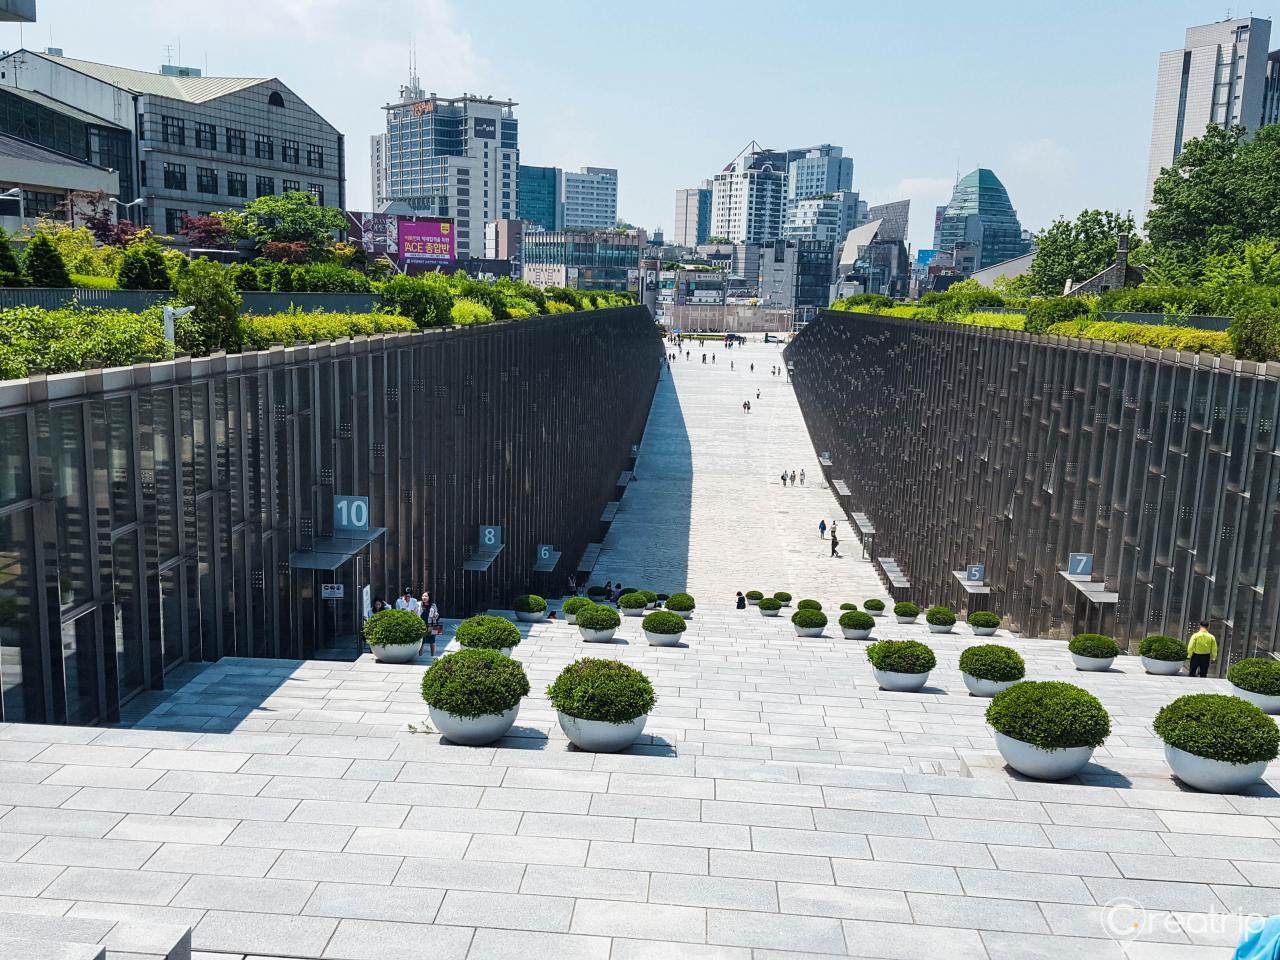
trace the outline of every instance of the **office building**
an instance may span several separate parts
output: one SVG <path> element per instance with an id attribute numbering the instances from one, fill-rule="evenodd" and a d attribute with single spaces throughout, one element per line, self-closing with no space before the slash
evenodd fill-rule
<path id="1" fill-rule="evenodd" d="M 696 188 L 677 189 L 673 236 L 672 241 L 676 246 L 693 247 L 706 242 L 711 233 L 712 190 L 711 181 L 706 180 Z"/>
<path id="2" fill-rule="evenodd" d="M 906 199 L 872 206 L 867 211 L 867 220 L 881 220 L 881 225 L 876 235 L 883 240 L 895 240 L 906 243 L 908 238 L 910 211 L 910 200 Z"/>
<path id="3" fill-rule="evenodd" d="M 753 140 L 719 173 L 713 178 L 711 235 L 735 243 L 760 243 L 781 237 L 784 216 L 787 173 L 787 153 L 765 149 Z"/>
<path id="4" fill-rule="evenodd" d="M 484 257 L 484 223 L 518 216 L 518 123 L 514 116 L 514 102 L 466 94 L 451 99 L 424 92 L 414 76 L 400 90 L 398 102 L 386 105 L 387 200 L 405 202 L 416 214 L 454 219 L 458 257 Z"/>
<path id="5" fill-rule="evenodd" d="M 92 203 L 77 195 L 102 193 L 118 197 L 120 179 L 118 171 L 96 165 L 0 132 L 0 194 L 16 188 L 21 191 L 21 198 L 0 200 L 0 226 L 11 234 L 20 233 L 24 226 L 32 226 L 40 216 L 63 220 L 93 215 Z"/>
<path id="6" fill-rule="evenodd" d="M 935 231 L 934 249 L 951 254 L 959 244 L 971 244 L 977 249 L 967 273 L 1021 256 L 1030 251 L 1031 243 L 1024 238 L 1022 228 L 1005 187 L 990 169 L 978 168 L 960 179 Z"/>
<path id="7" fill-rule="evenodd" d="M 36 0 L 0 0 L 0 22 L 36 22 Z"/>
<path id="8" fill-rule="evenodd" d="M 505 219 L 485 223 L 485 259 L 493 261 L 520 261 L 524 222 L 518 219 Z"/>
<path id="9" fill-rule="evenodd" d="M 761 276 L 759 298 L 761 307 L 787 310 L 792 313 L 793 323 L 805 323 L 812 319 L 818 310 L 828 306 L 834 267 L 835 243 L 812 239 L 780 240 L 763 243 L 761 253 Z"/>
<path id="10" fill-rule="evenodd" d="M 524 234 L 521 244 L 522 279 L 537 287 L 568 287 L 577 289 L 638 292 L 641 254 L 647 239 L 643 231 L 532 231 Z"/>
<path id="11" fill-rule="evenodd" d="M 809 239 L 822 241 L 833 244 L 840 242 L 848 232 L 868 219 L 868 207 L 855 190 L 842 190 L 835 192 L 796 200 L 789 203 L 783 234 L 784 239 L 793 240 Z"/>
<path id="12" fill-rule="evenodd" d="M 552 231 L 560 229 L 563 225 L 560 221 L 559 185 L 561 172 L 560 168 L 521 164 L 518 171 L 518 191 L 517 218 L 542 229 Z"/>
<path id="13" fill-rule="evenodd" d="M 345 206 L 344 144 L 342 135 L 277 78 L 203 77 L 197 69 L 168 65 L 153 73 L 21 49 L 0 59 L 3 77 L 0 131 L 119 172 L 119 197 L 124 203 L 139 197 L 145 202 L 130 214 L 158 232 L 173 235 L 181 226 L 182 216 L 242 208 L 254 197 L 291 191 L 310 191 L 322 205 Z"/>
<path id="14" fill-rule="evenodd" d="M 386 147 L 386 133 L 370 136 L 371 197 L 373 209 L 377 210 L 386 202 L 387 178 Z"/>
<path id="15" fill-rule="evenodd" d="M 827 144 L 787 152 L 789 159 L 787 177 L 787 199 L 789 203 L 799 200 L 852 189 L 853 169 L 853 160 L 843 156 L 842 147 Z"/>
<path id="16" fill-rule="evenodd" d="M 875 293 L 896 297 L 905 297 L 910 289 L 911 273 L 910 259 L 905 239 L 900 236 L 897 227 L 890 220 L 874 219 L 849 232 L 840 250 L 834 287 L 831 293 L 832 300 L 860 293 Z"/>
<path id="17" fill-rule="evenodd" d="M 578 171 L 559 171 L 559 199 L 562 211 L 559 220 L 560 229 L 611 229 L 618 225 L 617 208 L 618 176 L 615 168 L 583 167 Z"/>
<path id="18" fill-rule="evenodd" d="M 1280 61 L 1269 56 L 1270 21 L 1250 16 L 1187 28 L 1183 48 L 1162 53 L 1159 58 L 1147 181 L 1146 199 L 1149 207 L 1154 184 L 1162 169 L 1171 166 L 1188 141 L 1202 136 L 1209 124 L 1228 128 L 1237 124 L 1254 131 L 1265 123 L 1276 121 L 1280 105 Z"/>

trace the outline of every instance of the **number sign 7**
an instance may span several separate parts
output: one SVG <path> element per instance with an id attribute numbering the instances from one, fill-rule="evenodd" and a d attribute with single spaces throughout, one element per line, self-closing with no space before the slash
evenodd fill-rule
<path id="1" fill-rule="evenodd" d="M 1093 571 L 1093 564 L 1094 558 L 1092 554 L 1078 553 L 1073 553 L 1069 555 L 1068 573 L 1073 576 L 1091 576 Z"/>

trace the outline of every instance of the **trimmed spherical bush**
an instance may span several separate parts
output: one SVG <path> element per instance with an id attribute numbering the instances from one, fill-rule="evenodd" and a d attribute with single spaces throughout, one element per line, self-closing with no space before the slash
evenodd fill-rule
<path id="1" fill-rule="evenodd" d="M 986 720 L 994 729 L 1008 737 L 1048 751 L 1080 747 L 1098 748 L 1105 741 L 1111 730 L 1109 714 L 1098 699 L 1081 688 L 1069 683 L 1054 681 L 1026 681 L 996 694 L 986 712 Z"/>
<path id="2" fill-rule="evenodd" d="M 1068 646 L 1069 651 L 1078 656 L 1096 659 L 1107 659 L 1117 657 L 1120 653 L 1120 648 L 1114 639 L 1109 636 L 1097 634 L 1082 633 L 1073 637 Z"/>
<path id="3" fill-rule="evenodd" d="M 811 599 L 801 599 L 796 605 L 798 609 L 804 609 L 821 610 L 822 606 L 819 601 Z"/>
<path id="4" fill-rule="evenodd" d="M 927 673 L 936 666 L 936 657 L 932 649 L 922 643 L 911 641 L 882 640 L 867 647 L 867 658 L 876 669 L 886 672 L 912 674 Z"/>
<path id="5" fill-rule="evenodd" d="M 517 706 L 522 698 L 529 693 L 529 683 L 520 662 L 492 650 L 468 649 L 446 655 L 435 662 L 424 674 L 421 687 L 423 699 L 429 706 L 463 718 L 502 714 Z"/>
<path id="6" fill-rule="evenodd" d="M 688 628 L 685 620 L 677 614 L 664 611 L 655 611 L 642 618 L 642 630 L 652 633 L 666 635 L 682 634 Z"/>
<path id="7" fill-rule="evenodd" d="M 956 615 L 950 608 L 943 606 L 931 606 L 926 613 L 926 622 L 931 625 L 938 626 L 953 626 L 956 621 Z"/>
<path id="8" fill-rule="evenodd" d="M 644 596 L 650 605 L 655 604 L 658 599 L 658 594 L 655 592 L 647 590 L 640 590 L 639 592 Z"/>
<path id="9" fill-rule="evenodd" d="M 854 611 L 858 610 L 857 604 L 849 602 L 839 604 L 839 609 L 842 611 Z"/>
<path id="10" fill-rule="evenodd" d="M 541 613 L 547 609 L 547 604 L 544 598 L 537 595 L 528 594 L 516 597 L 513 603 L 513 610 L 518 613 Z"/>
<path id="11" fill-rule="evenodd" d="M 419 614 L 407 610 L 387 609 L 374 614 L 364 623 L 364 635 L 366 642 L 371 646 L 397 646 L 421 643 L 426 631 L 426 625 Z"/>
<path id="12" fill-rule="evenodd" d="M 808 608 L 796 609 L 791 618 L 791 622 L 798 627 L 808 629 L 826 627 L 828 620 L 827 616 L 819 610 Z"/>
<path id="13" fill-rule="evenodd" d="M 522 641 L 519 629 L 507 619 L 495 616 L 481 615 L 466 619 L 458 626 L 455 637 L 459 645 L 464 648 L 498 650 L 517 646 Z"/>
<path id="14" fill-rule="evenodd" d="M 1183 642 L 1172 636 L 1155 634 L 1148 636 L 1141 641 L 1139 648 L 1139 655 L 1154 660 L 1173 662 L 1181 662 L 1187 659 L 1186 646 Z"/>
<path id="15" fill-rule="evenodd" d="M 1153 724 L 1156 733 L 1167 745 L 1203 758 L 1234 764 L 1245 764 L 1275 760 L 1280 750 L 1280 731 L 1275 721 L 1256 706 L 1236 697 L 1218 694 L 1191 694 L 1179 698 L 1161 709 Z"/>
<path id="16" fill-rule="evenodd" d="M 987 611 L 976 611 L 968 616 L 967 623 L 972 627 L 980 629 L 997 629 L 1000 625 L 1001 619 L 997 614 Z"/>
<path id="17" fill-rule="evenodd" d="M 899 617 L 913 618 L 919 615 L 919 607 L 914 603 L 907 601 L 895 603 L 893 610 L 894 614 Z"/>
<path id="18" fill-rule="evenodd" d="M 675 593 L 666 601 L 666 609 L 677 612 L 689 612 L 695 609 L 695 602 L 693 597 L 687 593 Z"/>
<path id="19" fill-rule="evenodd" d="M 764 596 L 762 592 L 755 590 L 745 592 L 745 597 L 750 601 L 760 601 Z"/>
<path id="20" fill-rule="evenodd" d="M 1017 651 L 1006 646 L 994 644 L 972 646 L 964 650 L 959 659 L 959 670 L 977 679 L 999 682 L 1019 681 L 1025 677 L 1025 662 Z"/>
<path id="21" fill-rule="evenodd" d="M 590 586 L 586 592 L 588 598 L 593 598 L 597 599 L 605 597 L 608 591 L 602 586 Z"/>
<path id="22" fill-rule="evenodd" d="M 865 612 L 854 610 L 848 610 L 841 615 L 838 622 L 842 628 L 853 630 L 872 630 L 875 625 L 875 618 Z"/>
<path id="23" fill-rule="evenodd" d="M 773 598 L 784 604 L 788 604 L 792 600 L 792 596 L 789 592 L 782 591 L 774 593 Z"/>
<path id="24" fill-rule="evenodd" d="M 566 615 L 575 615 L 581 610 L 594 604 L 590 599 L 583 597 L 571 597 L 562 603 L 562 612 Z"/>
<path id="25" fill-rule="evenodd" d="M 863 608 L 868 611 L 877 612 L 882 612 L 885 608 L 885 603 L 881 600 L 872 598 L 864 601 Z"/>
<path id="26" fill-rule="evenodd" d="M 771 597 L 764 597 L 757 603 L 760 610 L 780 610 L 782 606 L 781 601 Z"/>
<path id="27" fill-rule="evenodd" d="M 603 605 L 592 605 L 580 609 L 576 615 L 576 625 L 587 630 L 605 630 L 614 629 L 620 626 L 622 620 L 616 610 L 611 607 Z"/>
<path id="28" fill-rule="evenodd" d="M 1249 658 L 1235 662 L 1228 670 L 1228 679 L 1234 686 L 1242 690 L 1264 696 L 1280 696 L 1280 661 L 1264 658 Z"/>
<path id="29" fill-rule="evenodd" d="M 650 712 L 657 700 L 649 679 L 641 672 L 616 660 L 582 658 L 566 666 L 545 692 L 555 709 L 575 718 L 618 724 L 627 723 Z"/>
<path id="30" fill-rule="evenodd" d="M 622 594 L 617 601 L 619 607 L 630 610 L 641 609 L 647 607 L 649 602 L 643 593 L 637 591 Z"/>

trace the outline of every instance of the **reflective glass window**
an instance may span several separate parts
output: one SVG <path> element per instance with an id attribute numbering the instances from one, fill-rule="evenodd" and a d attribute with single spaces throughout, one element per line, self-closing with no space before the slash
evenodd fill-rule
<path id="1" fill-rule="evenodd" d="M 45 720 L 40 650 L 37 631 L 36 594 L 32 521 L 29 509 L 0 516 L 0 718 L 7 722 L 38 722 Z"/>
<path id="2" fill-rule="evenodd" d="M 97 722 L 100 714 L 100 704 L 98 687 L 99 665 L 97 646 L 96 613 L 90 612 L 62 625 L 62 642 L 63 676 L 67 708 L 67 723 L 74 725 L 91 725 Z"/>
<path id="3" fill-rule="evenodd" d="M 59 581 L 62 609 L 70 609 L 91 599 L 90 562 L 92 542 L 86 487 L 84 438 L 82 409 L 79 405 L 50 410 L 49 427 L 58 550 Z"/>

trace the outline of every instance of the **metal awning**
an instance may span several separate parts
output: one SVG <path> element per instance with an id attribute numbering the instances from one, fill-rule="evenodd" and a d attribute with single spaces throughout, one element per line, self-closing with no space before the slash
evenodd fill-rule
<path id="1" fill-rule="evenodd" d="M 387 528 L 369 528 L 366 533 L 353 537 L 316 537 L 310 549 L 296 551 L 290 555 L 289 562 L 292 569 L 307 569 L 329 571 L 335 570 L 385 533 Z"/>
<path id="2" fill-rule="evenodd" d="M 966 592 L 972 594 L 991 594 L 991 588 L 983 583 L 968 580 L 967 575 L 967 571 L 952 571 L 953 576 L 958 580 Z"/>
<path id="3" fill-rule="evenodd" d="M 1118 592 L 1107 591 L 1104 582 L 1094 581 L 1089 577 L 1074 576 L 1063 570 L 1058 570 L 1059 574 L 1084 597 L 1091 602 L 1097 604 L 1118 604 L 1119 596 Z"/>

